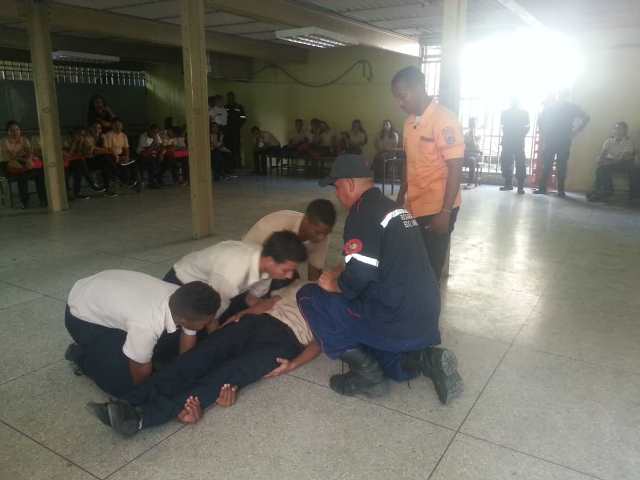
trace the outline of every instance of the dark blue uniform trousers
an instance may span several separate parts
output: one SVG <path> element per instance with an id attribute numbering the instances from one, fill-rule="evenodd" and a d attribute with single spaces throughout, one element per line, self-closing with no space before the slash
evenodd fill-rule
<path id="1" fill-rule="evenodd" d="M 350 302 L 343 295 L 329 292 L 314 284 L 308 284 L 301 288 L 297 295 L 298 306 L 326 355 L 333 359 L 338 358 L 347 351 L 356 348 L 363 349 L 376 359 L 386 376 L 397 381 L 405 381 L 417 376 L 418 371 L 405 369 L 403 365 L 405 353 L 422 349 L 428 346 L 423 339 L 402 340 L 382 337 L 370 331 L 357 302 Z"/>
<path id="2" fill-rule="evenodd" d="M 213 332 L 200 342 L 191 350 L 181 355 L 172 363 L 154 374 L 144 383 L 135 387 L 120 398 L 142 409 L 143 428 L 155 426 L 175 418 L 182 409 L 187 398 L 192 395 L 197 396 L 203 409 L 215 403 L 224 384 L 235 385 L 242 388 L 259 380 L 278 366 L 277 357 L 292 359 L 302 351 L 302 347 L 291 329 L 283 323 L 270 315 L 246 315 L 239 322 L 231 324 Z"/>

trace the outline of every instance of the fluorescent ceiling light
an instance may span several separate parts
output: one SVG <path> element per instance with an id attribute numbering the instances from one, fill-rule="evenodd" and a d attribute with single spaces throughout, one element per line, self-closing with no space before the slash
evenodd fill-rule
<path id="1" fill-rule="evenodd" d="M 357 45 L 358 43 L 355 39 L 333 32 L 314 27 L 305 27 L 296 29 L 280 30 L 275 32 L 278 39 L 298 44 L 319 48 L 330 48 L 351 45 Z"/>
<path id="2" fill-rule="evenodd" d="M 55 61 L 59 61 L 83 63 L 114 63 L 120 61 L 120 57 L 107 55 L 80 52 L 70 51 L 54 51 L 51 58 Z"/>

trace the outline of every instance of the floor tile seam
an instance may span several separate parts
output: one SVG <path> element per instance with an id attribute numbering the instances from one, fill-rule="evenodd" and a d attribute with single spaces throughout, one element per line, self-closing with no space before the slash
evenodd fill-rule
<path id="1" fill-rule="evenodd" d="M 16 381 L 45 369 L 53 366 L 64 361 L 64 358 L 55 360 L 46 364 L 33 369 L 23 373 L 15 377 L 0 382 L 0 388 L 13 382 Z"/>
<path id="2" fill-rule="evenodd" d="M 90 476 L 95 479 L 99 480 L 103 480 L 103 479 L 80 465 L 76 463 L 64 455 L 56 451 L 39 441 L 35 439 L 28 434 L 22 431 L 16 427 L 5 421 L 0 418 L 0 423 L 4 425 L 8 428 L 22 436 L 58 457 L 82 471 Z"/>
<path id="3" fill-rule="evenodd" d="M 538 353 L 545 354 L 583 364 L 594 367 L 617 371 L 626 374 L 636 376 L 640 376 L 640 372 L 634 370 L 596 362 L 582 359 L 559 353 L 540 349 L 526 343 L 517 343 L 513 345 L 518 348 L 523 348 L 530 351 Z"/>
<path id="4" fill-rule="evenodd" d="M 36 293 L 44 297 L 61 301 L 65 301 L 65 300 L 50 294 L 27 287 L 14 283 L 5 280 L 1 282 L 13 287 L 22 289 L 28 291 L 32 293 Z M 11 308 L 11 306 L 5 307 L 0 308 L 0 310 L 7 308 Z M 38 298 L 29 300 L 30 301 L 39 300 Z M 20 303 L 26 303 L 25 301 Z"/>
<path id="5" fill-rule="evenodd" d="M 188 426 L 186 425 L 180 425 L 178 429 L 147 448 L 141 452 L 133 458 L 111 472 L 105 476 L 102 480 L 107 480 L 120 471 L 136 461 L 146 454 L 153 450 L 172 437 L 183 430 Z"/>
<path id="6" fill-rule="evenodd" d="M 149 260 L 126 254 L 118 254 L 105 250 L 101 249 L 96 251 L 92 253 L 98 253 L 107 256 L 122 259 L 133 260 L 145 263 L 152 265 L 156 263 Z M 158 247 L 151 247 L 154 248 L 161 248 L 162 246 Z"/>
<path id="7" fill-rule="evenodd" d="M 20 301 L 16 303 L 0 307 L 0 313 L 5 310 L 7 310 L 16 307 L 24 306 L 24 305 L 34 301 L 41 300 L 41 299 L 46 296 L 40 293 L 29 290 L 28 291 L 32 293 L 36 293 L 39 295 L 38 297 Z M 10 286 L 15 287 L 15 284 Z"/>
<path id="8" fill-rule="evenodd" d="M 359 396 L 355 396 L 350 398 L 387 410 L 415 420 L 435 426 L 455 433 L 456 429 L 452 427 L 441 424 L 425 418 L 410 414 L 394 408 L 376 402 Z M 329 387 L 311 380 L 291 374 L 287 374 L 287 376 L 325 389 L 333 392 Z"/>
<path id="9" fill-rule="evenodd" d="M 480 436 L 466 432 L 461 431 L 456 434 L 462 437 L 468 437 L 473 439 L 479 441 L 523 455 L 533 459 L 566 469 L 582 475 L 586 476 L 595 480 L 607 480 L 603 478 L 590 473 L 579 470 L 572 467 L 528 452 L 506 445 L 502 444 Z"/>
<path id="10" fill-rule="evenodd" d="M 440 456 L 431 472 L 427 478 L 427 480 L 431 480 L 443 460 L 456 437 L 459 433 L 475 407 L 500 366 L 513 347 L 514 343 L 513 340 L 503 353 L 491 373 L 462 420 L 458 426 L 452 438 L 441 455 Z M 524 325 L 523 324 L 518 332 L 520 332 Z"/>

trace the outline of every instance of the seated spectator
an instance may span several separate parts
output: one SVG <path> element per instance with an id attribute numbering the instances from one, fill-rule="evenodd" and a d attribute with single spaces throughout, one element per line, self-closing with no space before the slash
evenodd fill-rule
<path id="1" fill-rule="evenodd" d="M 92 125 L 97 122 L 101 124 L 103 132 L 106 133 L 112 129 L 112 125 L 116 118 L 116 116 L 112 110 L 107 104 L 104 98 L 100 95 L 95 95 L 90 99 L 87 118 L 87 124 Z"/>
<path id="2" fill-rule="evenodd" d="M 464 136 L 465 147 L 465 151 L 463 167 L 467 167 L 469 173 L 468 180 L 468 184 L 473 184 L 476 180 L 476 175 L 477 165 L 482 154 L 478 142 L 478 137 L 476 134 L 476 119 L 472 117 L 469 120 L 469 126 L 467 131 Z"/>
<path id="3" fill-rule="evenodd" d="M 142 169 L 147 171 L 150 188 L 157 188 L 163 185 L 163 175 L 166 170 L 165 155 L 167 149 L 161 137 L 159 127 L 155 124 L 151 124 L 147 130 L 140 135 L 136 150 Z M 176 175 L 174 173 L 174 179 L 177 183 Z"/>
<path id="4" fill-rule="evenodd" d="M 102 181 L 105 191 L 106 197 L 115 197 L 117 195 L 113 189 L 112 181 L 116 172 L 116 167 L 111 154 L 105 143 L 105 136 L 102 132 L 102 127 L 100 123 L 96 122 L 90 126 L 85 139 L 85 155 L 87 159 L 87 164 L 90 170 L 100 170 L 102 177 Z"/>
<path id="5" fill-rule="evenodd" d="M 63 155 L 65 164 L 72 175 L 73 181 L 72 191 L 73 195 L 72 199 L 90 199 L 88 195 L 81 193 L 81 188 L 82 178 L 86 179 L 87 183 L 91 189 L 97 192 L 103 192 L 104 190 L 96 184 L 91 176 L 87 160 L 87 156 L 89 149 L 87 142 L 87 131 L 81 128 L 75 128 L 67 139 L 63 143 Z"/>
<path id="6" fill-rule="evenodd" d="M 596 170 L 593 191 L 587 195 L 588 201 L 603 201 L 611 197 L 614 191 L 613 180 L 612 176 L 616 172 L 620 172 L 632 175 L 634 167 L 635 152 L 635 148 L 628 135 L 628 126 L 626 122 L 620 121 L 615 125 L 612 137 L 610 137 L 604 142 Z"/>
<path id="7" fill-rule="evenodd" d="M 318 120 L 316 133 L 313 136 L 309 151 L 310 157 L 315 160 L 321 157 L 327 157 L 335 154 L 337 145 L 337 140 L 332 130 L 326 121 Z"/>
<path id="8" fill-rule="evenodd" d="M 289 137 L 289 143 L 283 149 L 283 154 L 287 156 L 292 156 L 299 155 L 306 151 L 305 148 L 310 142 L 310 136 L 304 127 L 304 119 L 296 119 L 295 122 L 293 131 Z"/>
<path id="9" fill-rule="evenodd" d="M 224 135 L 222 129 L 222 127 L 215 123 L 210 123 L 210 136 L 211 164 L 212 172 L 214 181 L 225 180 L 231 178 L 229 174 L 231 173 L 231 151 L 224 145 Z"/>
<path id="10" fill-rule="evenodd" d="M 255 173 L 261 175 L 266 175 L 268 172 L 268 167 L 267 162 L 269 156 L 278 156 L 281 152 L 280 143 L 274 135 L 266 130 L 261 130 L 259 127 L 255 126 L 251 128 L 251 133 L 254 137 L 255 143 L 254 153 L 255 167 Z"/>
<path id="11" fill-rule="evenodd" d="M 215 123 L 220 127 L 220 130 L 224 129 L 227 125 L 228 121 L 228 114 L 227 110 L 224 105 L 224 99 L 222 95 L 216 95 L 209 98 L 209 115 L 210 121 Z"/>
<path id="12" fill-rule="evenodd" d="M 375 179 L 378 180 L 382 179 L 384 174 L 385 162 L 389 159 L 396 157 L 399 153 L 400 149 L 400 134 L 394 129 L 390 120 L 384 120 L 380 131 L 375 140 L 375 148 L 376 152 L 373 163 L 373 167 Z"/>
<path id="13" fill-rule="evenodd" d="M 131 160 L 128 137 L 123 130 L 123 122 L 118 118 L 114 118 L 112 124 L 112 130 L 108 132 L 104 135 L 104 145 L 109 150 L 116 168 L 116 172 L 123 183 L 133 188 L 138 187 L 137 174 L 137 170 L 135 164 L 135 160 Z"/>
<path id="14" fill-rule="evenodd" d="M 28 208 L 29 204 L 29 180 L 33 180 L 35 184 L 41 207 L 47 207 L 47 197 L 44 182 L 44 176 L 42 166 L 42 162 L 33 155 L 31 145 L 28 139 L 22 135 L 22 132 L 18 123 L 14 121 L 9 121 L 6 125 L 7 137 L 0 142 L 0 150 L 2 154 L 0 161 L 7 178 L 16 180 L 18 187 L 22 208 Z"/>
<path id="15" fill-rule="evenodd" d="M 367 134 L 362 125 L 361 121 L 357 119 L 353 120 L 351 130 L 347 133 L 349 133 L 349 138 L 348 153 L 361 154 L 365 145 L 368 143 L 368 138 Z"/>

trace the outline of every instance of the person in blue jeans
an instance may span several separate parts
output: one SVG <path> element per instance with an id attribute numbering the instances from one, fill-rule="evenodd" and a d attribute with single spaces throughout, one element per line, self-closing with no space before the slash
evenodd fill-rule
<path id="1" fill-rule="evenodd" d="M 440 401 L 445 404 L 462 393 L 463 383 L 457 369 L 457 359 L 452 351 L 436 347 L 441 341 L 439 329 L 440 299 L 438 284 L 429 262 L 421 231 L 412 215 L 388 198 L 374 185 L 370 170 L 361 155 L 346 154 L 337 158 L 328 177 L 320 182 L 321 186 L 334 185 L 338 201 L 350 211 L 344 227 L 344 264 L 335 270 L 323 273 L 317 285 L 311 284 L 302 287 L 297 294 L 298 305 L 323 351 L 328 357 L 341 359 L 351 367 L 349 373 L 331 376 L 330 385 L 335 392 L 345 395 L 360 394 L 371 397 L 383 396 L 388 390 L 387 377 L 400 382 L 410 379 L 422 373 L 433 380 Z"/>

